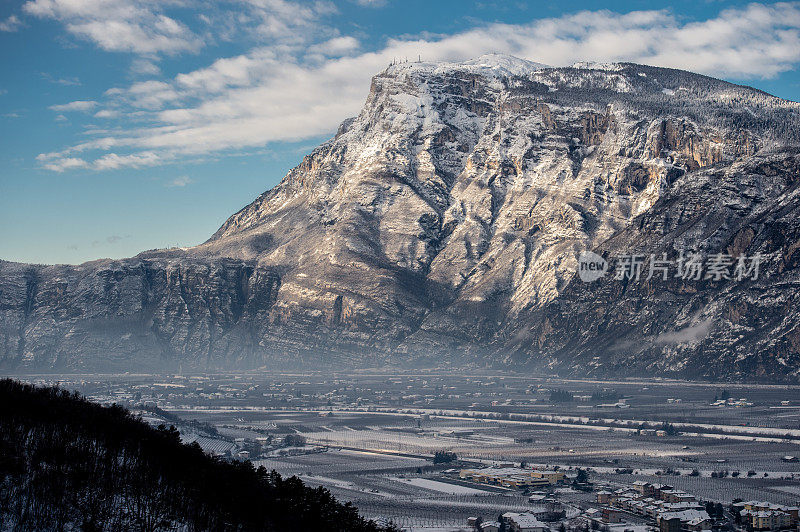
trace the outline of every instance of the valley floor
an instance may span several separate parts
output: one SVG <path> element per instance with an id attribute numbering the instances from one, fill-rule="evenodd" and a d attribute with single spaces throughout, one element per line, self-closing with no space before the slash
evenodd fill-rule
<path id="1" fill-rule="evenodd" d="M 566 472 L 567 481 L 542 490 L 565 506 L 567 523 L 598 507 L 596 490 L 629 488 L 637 481 L 668 484 L 707 502 L 728 504 L 737 499 L 796 506 L 800 496 L 800 414 L 800 388 L 783 386 L 715 385 L 666 381 L 567 381 L 511 375 L 377 374 L 342 375 L 240 373 L 209 375 L 73 376 L 56 379 L 59 384 L 102 402 L 117 402 L 138 410 L 151 424 L 176 424 L 185 441 L 196 441 L 209 452 L 252 461 L 285 475 L 297 475 L 308 484 L 325 486 L 340 500 L 353 502 L 365 517 L 390 520 L 403 527 L 465 527 L 468 516 L 494 520 L 502 513 L 535 511 L 540 502 L 528 498 L 541 488 L 522 489 L 477 483 L 463 477 L 460 471 L 496 465 L 532 467 Z M 595 492 L 576 491 L 569 486 L 578 469 L 587 470 Z M 440 449 L 456 453 L 459 462 L 434 464 L 431 456 Z M 627 515 L 627 528 L 648 524 L 647 518 Z M 56 383 L 52 377 L 27 376 L 29 382 Z"/>

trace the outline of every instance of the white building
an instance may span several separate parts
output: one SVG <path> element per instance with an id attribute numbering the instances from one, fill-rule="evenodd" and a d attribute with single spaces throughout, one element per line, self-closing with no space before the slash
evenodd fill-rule
<path id="1" fill-rule="evenodd" d="M 508 525 L 511 532 L 549 532 L 549 527 L 537 519 L 535 515 L 531 513 L 520 513 L 508 512 L 502 515 L 504 520 Z"/>

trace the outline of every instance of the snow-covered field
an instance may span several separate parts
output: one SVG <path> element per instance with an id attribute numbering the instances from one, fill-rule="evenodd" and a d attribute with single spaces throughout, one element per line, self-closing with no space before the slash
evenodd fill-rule
<path id="1" fill-rule="evenodd" d="M 397 482 L 402 482 L 423 488 L 442 493 L 457 495 L 487 495 L 489 492 L 464 486 L 457 485 L 423 478 L 391 478 Z"/>

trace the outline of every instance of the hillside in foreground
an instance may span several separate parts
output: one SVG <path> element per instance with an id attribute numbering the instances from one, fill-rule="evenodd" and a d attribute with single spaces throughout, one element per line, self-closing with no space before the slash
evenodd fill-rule
<path id="1" fill-rule="evenodd" d="M 92 403 L 80 396 L 57 388 L 38 388 L 7 379 L 0 381 L 0 530 L 39 531 L 78 529 L 88 532 L 185 530 L 190 531 L 264 531 L 305 530 L 355 532 L 378 532 L 384 529 L 360 517 L 354 506 L 338 503 L 325 488 L 308 488 L 296 476 L 284 480 L 278 473 L 254 468 L 250 462 L 228 462 L 207 456 L 197 445 L 183 445 L 174 427 L 154 429 L 118 405 L 107 407 Z"/>

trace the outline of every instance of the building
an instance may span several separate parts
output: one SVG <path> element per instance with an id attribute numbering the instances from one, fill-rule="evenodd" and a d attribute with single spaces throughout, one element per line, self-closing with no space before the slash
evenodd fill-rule
<path id="1" fill-rule="evenodd" d="M 690 501 L 670 503 L 668 502 L 659 501 L 657 505 L 659 508 L 665 512 L 677 512 L 694 509 L 698 510 L 702 510 L 706 507 L 702 503 L 695 501 Z"/>
<path id="2" fill-rule="evenodd" d="M 611 503 L 612 493 L 606 490 L 597 492 L 596 499 L 596 503 L 603 505 L 607 505 Z"/>
<path id="3" fill-rule="evenodd" d="M 664 484 L 659 484 L 655 483 L 657 484 L 652 484 L 653 492 L 652 494 L 654 498 L 661 500 L 666 500 L 663 492 L 670 492 L 673 490 L 673 486 Z"/>
<path id="4" fill-rule="evenodd" d="M 679 490 L 669 489 L 671 490 L 662 490 L 660 494 L 660 499 L 669 503 L 676 503 L 693 502 L 695 501 L 695 497 L 689 494 Z"/>
<path id="5" fill-rule="evenodd" d="M 659 528 L 660 532 L 681 532 L 681 523 L 680 519 L 676 517 L 670 518 L 664 518 L 659 521 Z"/>
<path id="6" fill-rule="evenodd" d="M 601 518 L 603 522 L 608 523 L 617 523 L 621 522 L 621 511 L 618 509 L 606 506 L 606 507 L 601 508 Z"/>
<path id="7" fill-rule="evenodd" d="M 593 521 L 599 520 L 602 516 L 602 512 L 598 509 L 594 508 L 588 508 L 583 514 L 586 519 Z"/>
<path id="8" fill-rule="evenodd" d="M 538 479 L 546 480 L 550 485 L 556 484 L 564 480 L 565 476 L 565 473 L 561 471 L 549 470 L 533 470 L 531 473 L 533 478 Z"/>
<path id="9" fill-rule="evenodd" d="M 661 529 L 661 522 L 665 520 L 670 521 L 676 519 L 680 522 L 681 529 L 697 531 L 706 530 L 711 530 L 712 526 L 712 520 L 705 510 L 690 509 L 677 512 L 663 512 L 658 514 L 656 518 L 657 523 Z"/>
<path id="10" fill-rule="evenodd" d="M 751 525 L 754 530 L 778 530 L 782 529 L 795 528 L 798 522 L 796 507 L 783 507 L 779 505 L 773 505 L 769 503 L 757 503 L 757 508 L 753 505 L 751 500 L 751 503 L 745 503 L 753 509 L 745 509 L 739 512 L 743 523 Z"/>
<path id="11" fill-rule="evenodd" d="M 499 532 L 501 524 L 496 521 L 492 521 L 488 522 L 481 523 L 478 527 L 479 532 Z"/>
<path id="12" fill-rule="evenodd" d="M 705 519 L 701 517 L 697 517 L 684 523 L 684 527 L 690 532 L 699 532 L 710 531 L 713 525 L 713 521 L 709 518 Z"/>
<path id="13" fill-rule="evenodd" d="M 633 483 L 634 489 L 638 492 L 643 496 L 648 497 L 653 495 L 654 491 L 653 484 L 640 480 Z"/>
<path id="14" fill-rule="evenodd" d="M 507 512 L 501 516 L 511 532 L 549 532 L 549 528 L 543 522 L 539 521 L 535 515 L 531 513 L 523 513 Z"/>
<path id="15" fill-rule="evenodd" d="M 552 472 L 556 475 L 548 475 L 549 471 L 530 470 L 513 467 L 503 467 L 499 468 L 465 469 L 460 471 L 459 478 L 470 480 L 481 483 L 497 485 L 505 487 L 522 488 L 544 487 L 559 482 L 554 479 L 563 479 L 565 475 L 561 472 Z"/>
<path id="16" fill-rule="evenodd" d="M 745 515 L 750 518 L 749 521 L 754 530 L 779 530 L 783 528 L 789 528 L 791 525 L 791 519 L 788 514 L 778 511 L 761 511 L 749 512 L 747 510 Z"/>
<path id="17" fill-rule="evenodd" d="M 799 521 L 800 508 L 793 506 L 786 506 L 760 501 L 748 501 L 735 504 L 735 506 L 744 509 L 740 511 L 740 515 L 750 521 L 754 529 L 764 530 L 766 525 L 769 523 L 771 529 L 781 528 L 785 527 L 796 527 Z M 765 515 L 772 513 L 783 514 L 787 517 L 767 515 Z M 782 524 L 788 520 L 788 525 Z"/>

